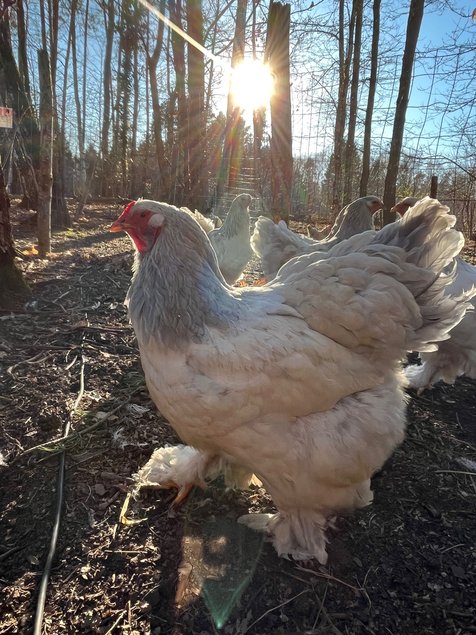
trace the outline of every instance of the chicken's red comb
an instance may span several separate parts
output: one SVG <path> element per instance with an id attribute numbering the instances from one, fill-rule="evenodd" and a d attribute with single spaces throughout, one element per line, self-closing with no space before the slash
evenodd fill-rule
<path id="1" fill-rule="evenodd" d="M 136 201 L 131 201 L 131 202 L 127 204 L 118 218 L 115 222 L 118 223 L 122 221 L 126 218 L 130 211 L 133 206 L 135 205 Z"/>
<path id="2" fill-rule="evenodd" d="M 126 217 L 133 206 L 135 205 L 136 201 L 132 200 L 134 201 L 132 201 L 126 205 L 121 214 L 118 220 L 120 220 Z"/>

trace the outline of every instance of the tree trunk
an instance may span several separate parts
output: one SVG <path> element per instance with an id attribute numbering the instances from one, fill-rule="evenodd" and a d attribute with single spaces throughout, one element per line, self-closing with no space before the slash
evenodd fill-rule
<path id="1" fill-rule="evenodd" d="M 17 0 L 16 4 L 17 16 L 18 48 L 18 67 L 20 76 L 26 93 L 31 100 L 28 68 L 27 45 L 26 27 L 23 0 Z"/>
<path id="2" fill-rule="evenodd" d="M 290 5 L 271 2 L 268 18 L 268 25 L 265 52 L 265 59 L 269 64 L 274 74 L 274 89 L 270 104 L 271 120 L 271 139 L 270 146 L 272 185 L 271 215 L 276 222 L 282 219 L 288 222 L 292 201 L 293 160 L 292 153 L 292 130 L 290 86 L 289 36 L 290 26 Z"/>
<path id="3" fill-rule="evenodd" d="M 53 105 L 53 182 L 51 213 L 51 224 L 53 228 L 60 229 L 71 226 L 71 221 L 67 207 L 65 197 L 64 178 L 65 180 L 64 170 L 65 136 L 64 126 L 60 126 L 58 114 L 57 102 L 56 79 L 58 48 L 59 8 L 59 0 L 51 0 L 48 4 L 49 14 L 50 49 L 51 71 L 51 85 Z M 69 57 L 70 42 L 68 37 L 67 52 L 67 56 Z M 67 78 L 67 63 L 65 63 L 64 70 L 65 78 Z"/>
<path id="4" fill-rule="evenodd" d="M 3 173 L 0 168 L 0 306 L 4 308 L 10 308 L 13 293 L 23 296 L 29 293 L 29 289 L 20 271 L 15 262 L 15 251 L 9 212 L 10 202 L 6 190 Z"/>
<path id="5" fill-rule="evenodd" d="M 363 197 L 367 195 L 369 177 L 370 173 L 371 137 L 372 131 L 372 119 L 377 81 L 379 40 L 380 30 L 380 8 L 381 0 L 374 0 L 373 5 L 373 24 L 371 54 L 371 63 L 369 83 L 369 88 L 365 118 L 363 156 L 362 161 L 362 171 L 360 185 L 359 196 Z"/>
<path id="6" fill-rule="evenodd" d="M 396 188 L 406 115 L 409 98 L 414 59 L 419 33 L 424 11 L 424 0 L 411 0 L 407 26 L 406 40 L 403 56 L 398 98 L 396 106 L 393 130 L 383 196 L 384 207 L 383 224 L 393 222 L 395 215 L 389 211 L 394 206 L 396 198 Z"/>
<path id="7" fill-rule="evenodd" d="M 140 91 L 138 55 L 138 50 L 135 46 L 133 53 L 133 90 L 132 113 L 132 121 L 131 125 L 132 133 L 131 138 L 130 161 L 131 165 L 129 190 L 128 195 L 129 198 L 136 199 L 142 194 L 141 190 L 141 184 L 137 182 L 138 169 L 137 158 L 138 152 L 137 143 L 138 123 L 139 107 Z M 135 11 L 138 11 L 137 6 Z"/>
<path id="8" fill-rule="evenodd" d="M 185 88 L 185 50 L 183 38 L 174 31 L 171 35 L 174 68 L 175 72 L 175 91 L 177 102 L 177 137 L 172 170 L 172 178 L 175 182 L 175 190 L 172 196 L 172 200 L 175 204 L 182 205 L 184 201 L 185 185 L 186 177 L 184 160 L 187 140 L 187 110 Z M 169 0 L 169 10 L 171 19 L 178 27 L 183 28 L 182 21 L 182 9 L 181 0 Z"/>
<path id="9" fill-rule="evenodd" d="M 76 16 L 78 5 L 78 0 L 72 0 L 71 6 L 70 29 L 69 34 L 71 42 L 71 49 L 73 76 L 73 89 L 76 112 L 77 136 L 78 141 L 79 163 L 79 182 L 77 191 L 75 187 L 75 195 L 81 200 L 84 194 L 86 180 L 85 167 L 85 157 L 84 138 L 82 108 L 80 93 L 80 84 L 78 68 L 78 59 L 76 41 Z"/>
<path id="10" fill-rule="evenodd" d="M 47 253 L 51 251 L 51 217 L 53 144 L 52 140 L 53 122 L 53 107 L 51 77 L 48 53 L 44 50 L 38 50 L 40 101 L 40 128 L 41 132 L 40 141 L 39 191 L 38 210 L 38 252 L 40 257 L 45 257 Z"/>
<path id="11" fill-rule="evenodd" d="M 6 97 L 7 103 L 4 105 L 11 105 L 15 111 L 17 148 L 17 164 L 25 188 L 24 205 L 32 209 L 37 209 L 38 199 L 37 181 L 35 171 L 38 167 L 39 147 L 39 130 L 34 111 L 20 76 L 12 48 L 8 21 L 4 17 L 0 22 L 0 73 L 1 91 Z"/>
<path id="12" fill-rule="evenodd" d="M 112 79 L 112 59 L 114 28 L 114 0 L 108 0 L 107 4 L 103 7 L 105 26 L 105 52 L 103 72 L 103 114 L 101 134 L 100 156 L 101 160 L 101 194 L 105 196 L 108 192 L 108 185 L 110 178 L 109 153 L 109 135 L 111 120 L 111 113 L 112 95 L 111 91 Z"/>
<path id="13" fill-rule="evenodd" d="M 342 165 L 344 141 L 344 135 L 346 116 L 346 104 L 349 81 L 349 76 L 355 20 L 356 8 L 356 0 L 353 3 L 348 33 L 347 52 L 345 52 L 344 30 L 344 16 L 345 0 L 339 0 L 339 77 L 338 98 L 334 136 L 334 171 L 332 183 L 332 201 L 331 203 L 333 211 L 337 213 L 342 207 L 342 189 L 343 176 Z"/>
<path id="14" fill-rule="evenodd" d="M 208 182 L 207 161 L 204 153 L 206 134 L 206 116 L 204 99 L 205 87 L 205 70 L 203 53 L 188 43 L 188 89 L 189 93 L 188 108 L 188 173 L 189 183 L 187 188 L 191 206 L 200 209 L 204 209 L 208 190 Z M 203 17 L 201 0 L 187 0 L 187 18 L 188 34 L 203 46 Z"/>
<path id="15" fill-rule="evenodd" d="M 353 198 L 353 175 L 355 148 L 355 136 L 358 102 L 358 94 L 360 71 L 361 39 L 362 33 L 363 9 L 363 0 L 355 0 L 355 32 L 353 58 L 353 66 L 352 79 L 350 91 L 350 103 L 349 114 L 348 133 L 345 154 L 344 171 L 345 175 L 344 192 L 344 198 L 343 202 L 346 206 Z"/>
<path id="16" fill-rule="evenodd" d="M 160 55 L 163 45 L 164 23 L 160 19 L 158 22 L 155 45 L 154 49 L 151 55 L 146 50 L 147 68 L 149 76 L 150 93 L 152 105 L 155 151 L 158 168 L 158 172 L 154 192 L 160 199 L 167 196 L 169 189 L 169 183 L 168 172 L 165 154 L 165 149 L 162 137 L 162 115 L 159 97 L 159 92 L 157 76 L 157 67 Z M 159 10 L 163 15 L 165 12 L 166 4 L 166 0 L 160 0 Z"/>
<path id="17" fill-rule="evenodd" d="M 226 185 L 233 188 L 237 168 L 234 159 L 239 153 L 240 137 L 241 126 L 239 126 L 240 116 L 240 108 L 234 105 L 233 98 L 230 91 L 228 92 L 226 126 L 224 136 L 222 157 L 219 172 L 217 179 L 217 202 L 220 207 Z M 234 36 L 231 65 L 233 69 L 243 60 L 245 47 L 245 36 L 247 0 L 238 0 L 236 12 L 235 32 Z"/>

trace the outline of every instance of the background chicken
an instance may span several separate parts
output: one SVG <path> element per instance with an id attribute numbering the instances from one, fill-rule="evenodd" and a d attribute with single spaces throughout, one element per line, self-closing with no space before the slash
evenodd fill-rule
<path id="1" fill-rule="evenodd" d="M 314 251 L 327 251 L 339 242 L 354 235 L 373 228 L 372 215 L 384 205 L 376 196 L 367 196 L 354 201 L 340 211 L 330 232 L 326 238 L 320 241 L 292 232 L 283 221 L 276 225 L 269 218 L 259 217 L 251 239 L 251 244 L 254 251 L 261 259 L 265 277 L 269 280 L 273 279 L 282 265 L 293 257 Z"/>
<path id="2" fill-rule="evenodd" d="M 457 377 L 464 374 L 471 378 L 476 379 L 476 310 L 476 298 L 472 299 L 473 310 L 468 311 L 462 320 L 451 330 L 449 339 L 440 343 L 437 351 L 421 353 L 422 365 L 413 364 L 406 367 L 404 371 L 410 387 L 420 391 L 429 388 L 439 380 L 452 384 Z M 468 292 L 476 287 L 476 267 L 466 262 L 459 256 L 456 260 L 455 279 L 446 289 L 446 294 L 457 295 Z"/>
<path id="3" fill-rule="evenodd" d="M 210 232 L 208 236 L 217 256 L 220 269 L 227 283 L 234 284 L 240 277 L 253 254 L 250 243 L 250 227 L 249 206 L 253 198 L 248 194 L 240 194 L 233 201 L 229 211 L 222 226 Z"/>
<path id="4" fill-rule="evenodd" d="M 255 473 L 271 495 L 279 512 L 271 516 L 258 514 L 245 517 L 246 524 L 269 531 L 279 554 L 327 561 L 325 531 L 329 518 L 337 512 L 363 506 L 371 502 L 370 478 L 404 437 L 405 402 L 401 386 L 400 360 L 408 349 L 430 350 L 464 314 L 466 304 L 443 293 L 450 279 L 437 275 L 462 248 L 463 236 L 452 228 L 455 219 L 436 201 L 426 199 L 413 208 L 403 221 L 347 240 L 313 263 L 314 253 L 287 262 L 274 281 L 262 287 L 232 289 L 223 285 L 216 258 L 206 236 L 188 215 L 169 205 L 146 200 L 126 208 L 111 230 L 127 230 L 137 249 L 135 271 L 127 299 L 129 313 L 139 344 L 141 359 L 151 397 L 188 447 L 158 449 L 138 479 L 182 486 L 182 494 L 194 483 L 201 484 L 223 469 L 227 478 L 243 485 Z"/>
<path id="5" fill-rule="evenodd" d="M 197 223 L 201 226 L 204 231 L 208 234 L 216 227 L 213 220 L 211 218 L 207 217 L 201 213 L 197 210 L 193 211 L 183 205 L 180 209 L 188 214 L 195 219 Z"/>

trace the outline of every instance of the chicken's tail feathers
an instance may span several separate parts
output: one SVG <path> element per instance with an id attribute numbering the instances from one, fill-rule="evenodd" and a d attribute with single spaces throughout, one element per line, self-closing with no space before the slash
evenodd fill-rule
<path id="1" fill-rule="evenodd" d="M 365 250 L 368 254 L 374 251 L 391 260 L 393 249 L 382 249 L 382 246 L 395 247 L 406 252 L 405 261 L 400 264 L 400 273 L 396 276 L 411 292 L 419 306 L 422 322 L 421 327 L 409 334 L 408 350 L 432 351 L 437 349 L 437 342 L 447 339 L 452 328 L 460 322 L 471 305 L 468 301 L 476 294 L 474 286 L 461 293 L 453 295 L 447 291 L 447 287 L 453 283 L 456 273 L 456 259 L 464 244 L 463 235 L 454 228 L 456 217 L 448 213 L 450 209 L 435 199 L 425 197 L 409 210 L 401 220 L 386 226 L 378 232 Z"/>

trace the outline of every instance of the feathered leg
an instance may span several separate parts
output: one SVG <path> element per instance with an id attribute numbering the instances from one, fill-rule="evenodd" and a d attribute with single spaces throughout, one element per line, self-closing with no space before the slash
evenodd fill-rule
<path id="1" fill-rule="evenodd" d="M 325 531 L 328 525 L 327 518 L 320 513 L 312 510 L 294 510 L 290 512 L 284 512 L 280 511 L 276 514 L 251 514 L 239 517 L 238 521 L 252 529 L 268 533 L 279 556 L 286 557 L 291 557 L 296 560 L 308 560 L 317 559 L 320 564 L 327 564 L 327 556 Z"/>
<path id="2" fill-rule="evenodd" d="M 189 446 L 179 445 L 177 446 L 167 446 L 156 449 L 149 460 L 133 477 L 135 483 L 134 494 L 137 494 L 142 487 L 150 487 L 162 489 L 178 489 L 179 491 L 172 505 L 175 507 L 183 503 L 195 485 L 205 490 L 208 482 L 216 479 L 220 474 L 224 475 L 226 485 L 233 488 L 246 489 L 254 477 L 248 468 L 230 462 L 222 457 L 195 449 Z"/>
<path id="3" fill-rule="evenodd" d="M 178 489 L 179 491 L 172 505 L 177 506 L 184 502 L 194 486 L 206 489 L 206 479 L 210 477 L 210 468 L 215 460 L 215 456 L 200 451 L 188 446 L 179 445 L 177 446 L 168 446 L 156 449 L 149 460 L 133 477 L 135 484 L 134 492 L 136 495 L 142 487 L 152 487 L 162 489 Z"/>
<path id="4" fill-rule="evenodd" d="M 297 560 L 308 560 L 317 559 L 322 565 L 327 563 L 326 539 L 325 530 L 334 523 L 335 513 L 309 509 L 293 509 L 295 510 L 280 511 L 276 514 L 251 514 L 240 517 L 237 521 L 256 531 L 262 531 L 270 535 L 274 546 L 279 556 L 291 557 Z M 348 501 L 349 509 L 365 507 L 371 503 L 373 498 L 370 479 L 366 479 L 349 490 L 350 497 Z"/>

